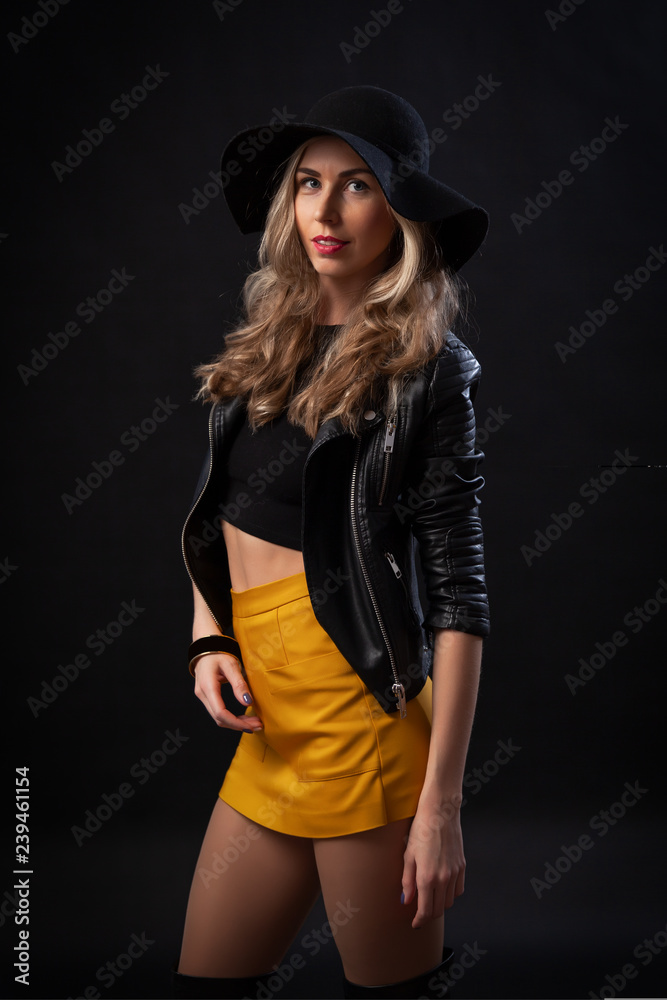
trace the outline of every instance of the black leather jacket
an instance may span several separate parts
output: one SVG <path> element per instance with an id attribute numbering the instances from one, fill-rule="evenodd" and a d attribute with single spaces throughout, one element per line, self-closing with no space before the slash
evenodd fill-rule
<path id="1" fill-rule="evenodd" d="M 480 374 L 479 364 L 469 349 L 450 333 L 446 345 L 434 360 L 407 383 L 397 414 L 388 415 L 369 409 L 364 413 L 358 437 L 345 431 L 336 418 L 322 424 L 307 456 L 303 484 L 302 549 L 309 591 L 317 619 L 387 713 L 403 707 L 423 688 L 432 662 L 433 628 L 450 628 L 486 637 L 489 627 L 483 556 L 483 540 L 476 493 L 484 483 L 477 469 L 484 455 L 476 448 L 473 404 Z M 227 449 L 246 416 L 242 400 L 232 399 L 213 405 L 209 421 L 210 448 L 183 531 L 183 553 L 188 571 L 224 635 L 232 635 L 229 568 L 219 518 L 226 492 Z M 421 613 L 414 550 L 418 549 L 427 608 Z"/>

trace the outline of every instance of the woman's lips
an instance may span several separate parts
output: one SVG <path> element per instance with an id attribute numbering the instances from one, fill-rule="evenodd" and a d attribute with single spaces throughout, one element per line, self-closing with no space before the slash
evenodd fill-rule
<path id="1" fill-rule="evenodd" d="M 333 237 L 320 235 L 312 239 L 312 242 L 318 252 L 324 255 L 330 255 L 338 252 L 348 245 L 349 241 L 343 241 Z"/>

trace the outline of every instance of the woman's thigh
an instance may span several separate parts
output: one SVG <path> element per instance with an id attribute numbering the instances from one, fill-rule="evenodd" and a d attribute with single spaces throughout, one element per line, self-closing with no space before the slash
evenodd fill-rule
<path id="1" fill-rule="evenodd" d="M 319 893 L 318 874 L 311 840 L 278 833 L 253 823 L 219 798 L 213 810 L 198 859 L 188 903 L 179 971 L 187 975 L 213 977 L 236 977 L 257 975 L 271 971 L 273 965 L 280 962 Z"/>
<path id="2" fill-rule="evenodd" d="M 444 918 L 439 918 L 418 929 L 412 929 L 411 923 L 416 911 L 416 901 L 408 905 L 401 903 L 403 859 L 411 819 L 404 819 L 361 833 L 314 841 L 315 856 L 327 914 L 342 960 L 346 977 L 353 982 L 367 986 L 398 982 L 433 968 L 442 960 Z"/>

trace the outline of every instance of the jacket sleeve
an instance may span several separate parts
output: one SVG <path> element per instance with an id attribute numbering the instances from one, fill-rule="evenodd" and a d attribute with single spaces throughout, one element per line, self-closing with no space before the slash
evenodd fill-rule
<path id="1" fill-rule="evenodd" d="M 429 387 L 427 407 L 411 454 L 406 485 L 413 532 L 418 544 L 427 598 L 424 626 L 431 628 L 449 628 L 484 636 L 489 634 L 489 616 L 484 567 L 483 537 L 477 495 L 485 481 L 478 471 L 484 454 L 476 447 L 473 403 L 480 376 L 480 366 L 468 348 L 453 338 L 454 342 L 438 357 Z"/>

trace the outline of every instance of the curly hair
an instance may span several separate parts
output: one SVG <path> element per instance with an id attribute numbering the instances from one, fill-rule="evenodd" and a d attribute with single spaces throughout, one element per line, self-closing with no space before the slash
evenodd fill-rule
<path id="1" fill-rule="evenodd" d="M 323 421 L 338 417 L 347 431 L 357 432 L 360 414 L 370 403 L 390 414 L 396 411 L 404 382 L 439 352 L 459 311 L 462 285 L 459 278 L 442 263 L 430 224 L 405 219 L 388 206 L 397 224 L 386 268 L 368 283 L 364 296 L 332 338 L 318 338 L 319 279 L 301 243 L 295 224 L 294 197 L 296 169 L 310 140 L 299 147 L 289 159 L 273 199 L 259 251 L 259 267 L 246 280 L 243 291 L 243 321 L 226 336 L 223 350 L 211 363 L 200 365 L 194 373 L 202 379 L 197 397 L 210 402 L 236 396 L 244 398 L 250 423 L 254 428 L 272 420 L 287 408 L 288 419 L 314 437 Z"/>

